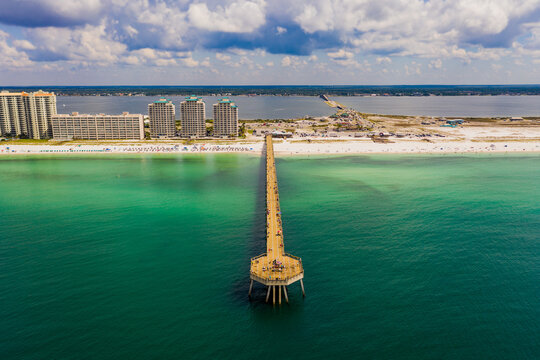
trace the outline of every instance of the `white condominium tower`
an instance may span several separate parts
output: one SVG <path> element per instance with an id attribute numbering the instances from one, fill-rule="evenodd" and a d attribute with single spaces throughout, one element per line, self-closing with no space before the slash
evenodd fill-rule
<path id="1" fill-rule="evenodd" d="M 52 115 L 56 115 L 56 97 L 54 93 L 48 93 L 41 91 L 30 93 L 23 92 L 17 93 L 11 93 L 4 91 L 0 92 L 0 135 L 25 136 L 35 139 L 44 139 L 52 137 L 51 120 Z"/>
<path id="2" fill-rule="evenodd" d="M 2 91 L 0 94 L 0 135 L 19 136 L 24 135 L 28 136 L 28 121 L 22 96 L 22 93 L 10 93 L 6 91 Z"/>
<path id="3" fill-rule="evenodd" d="M 221 99 L 217 103 L 213 105 L 214 115 L 214 136 L 238 136 L 238 107 L 229 98 L 225 97 Z"/>
<path id="4" fill-rule="evenodd" d="M 148 105 L 148 113 L 150 121 L 150 129 L 151 137 L 156 138 L 168 138 L 176 136 L 175 108 L 171 100 L 170 100 L 163 97 L 158 100 Z"/>
<path id="5" fill-rule="evenodd" d="M 201 137 L 206 135 L 205 112 L 205 103 L 201 100 L 203 98 L 192 95 L 185 98 L 185 100 L 180 104 L 181 116 L 181 132 L 183 136 Z"/>

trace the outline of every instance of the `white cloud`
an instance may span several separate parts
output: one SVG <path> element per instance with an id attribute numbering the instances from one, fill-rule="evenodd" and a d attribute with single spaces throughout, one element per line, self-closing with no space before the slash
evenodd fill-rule
<path id="1" fill-rule="evenodd" d="M 215 54 L 215 56 L 218 60 L 223 61 L 229 61 L 231 60 L 231 56 L 223 54 L 218 52 L 218 53 Z"/>
<path id="2" fill-rule="evenodd" d="M 442 67 L 442 61 L 441 59 L 431 60 L 428 66 L 431 70 L 433 68 L 437 69 L 441 69 Z"/>
<path id="3" fill-rule="evenodd" d="M 205 3 L 195 3 L 190 5 L 187 14 L 192 26 L 202 29 L 212 31 L 217 31 L 237 33 L 243 33 L 253 31 L 265 23 L 265 11 L 266 3 L 262 0 L 240 0 L 230 4 L 226 7 L 218 6 L 212 12 Z"/>
<path id="4" fill-rule="evenodd" d="M 154 61 L 154 65 L 163 67 L 176 65 L 177 63 L 175 59 L 168 59 L 160 58 L 162 59 L 157 59 Z"/>
<path id="5" fill-rule="evenodd" d="M 181 59 L 182 63 L 188 67 L 196 67 L 200 64 L 199 63 L 198 61 L 193 59 L 192 57 L 188 57 L 188 58 Z"/>
<path id="6" fill-rule="evenodd" d="M 0 65 L 7 68 L 21 68 L 32 65 L 32 61 L 31 61 L 26 53 L 22 51 L 20 51 L 15 47 L 8 44 L 8 39 L 10 35 L 0 29 Z"/>
<path id="7" fill-rule="evenodd" d="M 392 60 L 388 57 L 377 57 L 376 60 L 377 64 L 391 64 L 392 62 Z"/>
<path id="8" fill-rule="evenodd" d="M 300 58 L 301 57 L 295 56 L 286 56 L 282 58 L 281 62 L 281 66 L 284 67 L 288 67 L 297 68 L 299 67 L 307 64 L 307 61 Z"/>
<path id="9" fill-rule="evenodd" d="M 287 67 L 291 66 L 292 62 L 291 58 L 290 56 L 286 56 L 282 58 L 281 62 L 281 66 L 286 67 Z"/>
<path id="10" fill-rule="evenodd" d="M 202 61 L 200 62 L 200 66 L 205 67 L 209 67 L 211 66 L 210 59 L 211 58 L 207 57 Z"/>
<path id="11" fill-rule="evenodd" d="M 99 62 L 105 64 L 117 62 L 119 60 L 119 56 L 125 52 L 128 47 L 124 44 L 114 40 L 105 30 L 105 23 L 96 26 L 88 25 L 81 28 L 69 29 L 71 28 L 59 28 L 49 27 L 29 30 L 30 36 L 37 45 L 36 51 L 48 53 L 55 56 L 69 60 L 92 61 Z"/>
<path id="12" fill-rule="evenodd" d="M 354 54 L 352 52 L 344 50 L 345 49 L 340 49 L 339 51 L 333 52 L 328 52 L 327 54 L 331 59 L 338 60 L 344 60 L 353 58 Z"/>
<path id="13" fill-rule="evenodd" d="M 488 47 L 482 47 L 483 43 L 499 43 L 504 41 L 503 30 L 512 25 L 514 20 L 540 9 L 540 2 L 536 0 L 455 0 L 451 1 L 437 0 L 426 1 L 420 0 L 380 0 L 376 2 L 352 0 L 314 0 L 303 6 L 296 7 L 295 21 L 307 32 L 330 31 L 339 33 L 344 41 L 365 52 L 385 52 L 393 55 L 406 56 L 439 57 L 442 50 L 457 47 L 458 51 L 446 51 L 446 56 L 464 58 L 459 50 L 464 50 L 467 59 L 471 53 L 467 48 L 476 46 L 477 50 L 489 53 Z"/>
<path id="14" fill-rule="evenodd" d="M 339 50 L 335 52 L 328 52 L 327 55 L 333 62 L 342 66 L 349 67 L 353 67 L 359 69 L 363 68 L 362 64 L 361 64 L 357 61 L 354 59 L 354 55 L 352 52 L 342 49 Z"/>
<path id="15" fill-rule="evenodd" d="M 525 67 L 540 59 L 540 0 L 295 0 L 221 0 L 64 0 L 60 8 L 57 0 L 25 0 L 16 2 L 26 6 L 26 17 L 12 11 L 12 2 L 0 3 L 0 22 L 21 21 L 22 33 L 14 32 L 21 39 L 0 38 L 2 64 L 29 64 L 34 60 L 49 64 L 67 62 L 74 68 L 77 63 L 86 66 L 110 66 L 115 64 L 135 66 L 207 67 L 203 71 L 232 67 L 256 71 L 263 66 L 304 67 L 312 71 L 349 72 L 352 68 L 368 72 L 371 66 L 362 59 L 372 59 L 373 64 L 388 69 L 388 73 L 417 75 L 422 69 L 420 63 L 430 69 L 444 69 L 449 73 L 456 67 L 451 64 L 486 62 L 484 69 L 492 70 L 490 62 L 499 62 L 504 65 Z M 38 25 L 43 17 L 48 22 L 55 26 Z M 207 60 L 208 52 L 214 53 L 216 61 Z M 298 25 L 305 33 L 299 36 Z M 402 67 L 407 61 L 407 71 Z M 406 58 L 397 62 L 396 57 Z"/>
<path id="16" fill-rule="evenodd" d="M 421 65 L 419 64 L 413 63 L 410 65 L 404 65 L 405 73 L 407 76 L 412 75 L 420 75 L 421 73 L 421 68 L 420 70 Z"/>
<path id="17" fill-rule="evenodd" d="M 334 23 L 333 19 L 335 15 L 333 3 L 330 1 L 318 1 L 316 5 L 308 4 L 303 7 L 303 11 L 294 18 L 295 21 L 300 24 L 303 30 L 309 33 L 313 33 L 317 31 L 326 31 L 334 29 Z"/>

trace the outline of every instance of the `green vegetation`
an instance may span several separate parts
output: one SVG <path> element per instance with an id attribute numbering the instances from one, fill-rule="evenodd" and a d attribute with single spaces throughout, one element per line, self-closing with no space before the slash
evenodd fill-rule
<path id="1" fill-rule="evenodd" d="M 239 129 L 239 137 L 245 139 L 246 137 L 246 127 L 245 123 L 242 123 Z"/>
<path id="2" fill-rule="evenodd" d="M 118 95 L 122 96 L 137 95 L 157 96 L 164 95 L 188 95 L 195 94 L 203 96 L 235 96 L 252 94 L 265 95 L 294 96 L 292 95 L 315 96 L 326 94 L 332 96 L 376 95 L 389 96 L 427 96 L 431 95 L 442 96 L 471 95 L 540 95 L 540 85 L 406 85 L 384 86 L 361 86 L 356 85 L 346 86 L 341 86 L 47 86 L 46 90 L 54 92 L 58 95 L 71 95 L 75 96 L 94 95 Z M 42 87 L 30 87 L 3 87 L 2 89 L 13 91 L 35 91 Z"/>

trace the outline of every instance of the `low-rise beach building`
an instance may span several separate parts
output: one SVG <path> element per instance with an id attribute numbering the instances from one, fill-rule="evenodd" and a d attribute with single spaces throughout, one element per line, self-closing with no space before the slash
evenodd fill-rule
<path id="1" fill-rule="evenodd" d="M 185 98 L 185 100 L 181 102 L 180 106 L 181 118 L 181 132 L 182 136 L 191 137 L 201 137 L 206 136 L 205 104 L 201 97 L 198 97 L 193 95 Z"/>
<path id="2" fill-rule="evenodd" d="M 52 126 L 53 138 L 59 140 L 69 140 L 78 139 L 99 140 L 144 139 L 144 126 L 142 114 L 132 114 L 125 112 L 120 115 L 111 115 L 99 114 L 95 115 L 81 114 L 75 112 L 71 114 L 57 114 L 52 117 Z"/>
<path id="3" fill-rule="evenodd" d="M 150 130 L 151 137 L 156 138 L 170 138 L 176 136 L 175 107 L 171 100 L 170 100 L 163 97 L 158 100 L 148 105 L 148 110 Z"/>
<path id="4" fill-rule="evenodd" d="M 220 99 L 217 103 L 213 105 L 214 119 L 214 136 L 238 136 L 238 108 L 236 104 L 228 98 L 226 97 Z"/>

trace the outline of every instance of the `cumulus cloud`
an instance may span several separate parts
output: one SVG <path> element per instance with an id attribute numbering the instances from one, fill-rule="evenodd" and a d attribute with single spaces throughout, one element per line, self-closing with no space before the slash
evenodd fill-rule
<path id="1" fill-rule="evenodd" d="M 300 58 L 296 56 L 286 56 L 282 58 L 281 62 L 281 66 L 284 67 L 288 67 L 297 68 L 303 65 L 307 65 L 307 61 Z"/>
<path id="2" fill-rule="evenodd" d="M 261 0 L 239 0 L 238 2 L 234 2 L 225 7 L 221 6 L 217 6 L 213 11 L 208 8 L 207 4 L 203 3 L 199 3 L 191 4 L 187 13 L 189 20 L 193 26 L 204 30 L 215 31 L 238 33 L 252 32 L 265 23 L 265 2 Z"/>
<path id="3" fill-rule="evenodd" d="M 267 53 L 284 55 L 280 64 L 286 67 L 302 65 L 304 61 L 320 63 L 318 58 L 309 57 L 316 51 L 327 54 L 330 64 L 359 67 L 368 67 L 354 57 L 373 56 L 378 65 L 389 65 L 394 57 L 426 58 L 426 65 L 438 69 L 438 64 L 451 58 L 467 63 L 479 59 L 498 60 L 507 55 L 540 57 L 536 51 L 540 50 L 540 0 L 377 0 L 299 0 L 292 2 L 288 0 L 181 0 L 61 0 L 61 7 L 58 0 L 19 0 L 0 2 L 0 23 L 20 26 L 26 29 L 9 42 L 3 41 L 20 56 L 24 54 L 34 61 L 77 61 L 101 64 L 149 64 L 160 65 L 207 66 L 209 61 L 177 56 L 175 52 L 216 51 L 216 59 L 227 66 L 244 66 L 256 69 L 258 63 L 244 58 L 249 53 L 261 58 Z M 155 58 L 149 58 L 149 49 L 154 51 Z M 234 53 L 241 58 L 233 61 Z"/>
<path id="4" fill-rule="evenodd" d="M 352 52 L 344 50 L 345 49 L 340 49 L 339 51 L 333 52 L 328 52 L 327 55 L 331 58 L 335 60 L 342 60 L 351 59 L 354 55 Z"/>
<path id="5" fill-rule="evenodd" d="M 442 60 L 440 59 L 435 59 L 437 60 L 432 60 L 428 65 L 429 68 L 432 69 L 441 69 L 442 67 Z"/>
<path id="6" fill-rule="evenodd" d="M 286 56 L 282 58 L 281 62 L 281 66 L 286 67 L 287 67 L 291 66 L 292 62 L 291 58 L 290 56 Z"/>
<path id="7" fill-rule="evenodd" d="M 10 45 L 8 42 L 10 35 L 5 32 L 0 30 L 0 66 L 13 69 L 14 68 L 22 68 L 27 66 L 32 65 L 32 61 L 31 61 L 26 53 L 18 50 L 15 46 Z"/>
<path id="8" fill-rule="evenodd" d="M 11 43 L 13 43 L 13 45 L 19 49 L 28 50 L 35 50 L 36 48 L 30 41 L 26 40 L 15 40 Z"/>
<path id="9" fill-rule="evenodd" d="M 128 47 L 124 44 L 114 40 L 105 30 L 105 23 L 98 25 L 88 25 L 73 30 L 68 28 L 50 27 L 37 29 L 29 31 L 29 36 L 37 46 L 35 50 L 29 52 L 33 59 L 38 60 L 67 60 L 96 61 L 104 63 L 112 63 L 119 60 L 119 55 L 125 52 Z"/>
<path id="10" fill-rule="evenodd" d="M 217 52 L 219 53 L 215 53 L 217 54 L 215 55 L 218 60 L 223 61 L 229 61 L 231 60 L 231 56 L 224 54 Z"/>

